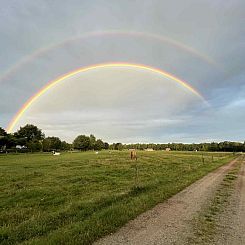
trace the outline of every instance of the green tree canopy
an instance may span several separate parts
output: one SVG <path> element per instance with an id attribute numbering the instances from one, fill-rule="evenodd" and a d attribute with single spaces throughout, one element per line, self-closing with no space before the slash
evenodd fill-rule
<path id="1" fill-rule="evenodd" d="M 96 138 L 92 133 L 89 137 L 90 141 L 90 149 L 92 150 L 96 148 Z"/>
<path id="2" fill-rule="evenodd" d="M 46 138 L 42 141 L 43 151 L 48 151 L 57 150 L 61 149 L 61 144 L 62 144 L 61 140 L 57 137 L 48 137 Z"/>
<path id="3" fill-rule="evenodd" d="M 73 142 L 73 147 L 76 149 L 83 150 L 85 151 L 90 149 L 90 137 L 84 135 L 81 135 L 77 136 Z"/>
<path id="4" fill-rule="evenodd" d="M 7 134 L 7 133 L 1 126 L 0 129 L 0 138 L 2 136 L 6 136 Z"/>
<path id="5" fill-rule="evenodd" d="M 100 139 L 96 140 L 96 141 L 94 149 L 97 150 L 102 150 L 104 147 L 104 142 Z"/>
<path id="6" fill-rule="evenodd" d="M 122 143 L 115 143 L 114 148 L 116 150 L 122 150 L 123 148 L 123 147 Z"/>
<path id="7" fill-rule="evenodd" d="M 28 142 L 29 141 L 36 140 L 40 140 L 44 138 L 44 133 L 42 133 L 41 129 L 38 128 L 38 127 L 31 124 L 28 124 L 23 127 L 20 127 L 20 128 L 15 134 L 16 137 L 19 138 L 26 138 Z"/>
<path id="8" fill-rule="evenodd" d="M 61 144 L 61 149 L 64 150 L 70 150 L 72 147 L 73 146 L 65 141 L 62 141 Z"/>
<path id="9" fill-rule="evenodd" d="M 5 135 L 7 136 L 0 136 L 0 149 L 5 148 L 9 149 L 10 148 L 14 147 L 17 143 L 16 143 L 17 141 L 16 139 L 13 135 L 9 134 Z"/>
<path id="10" fill-rule="evenodd" d="M 109 149 L 109 145 L 106 141 L 104 144 L 104 149 Z"/>
<path id="11" fill-rule="evenodd" d="M 28 144 L 26 144 L 28 149 L 32 152 L 34 152 L 41 151 L 42 147 L 41 142 L 37 140 L 31 140 L 26 143 Z"/>

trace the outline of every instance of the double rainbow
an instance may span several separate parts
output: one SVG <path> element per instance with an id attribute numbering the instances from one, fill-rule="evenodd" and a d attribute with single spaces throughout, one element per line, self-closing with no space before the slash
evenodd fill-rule
<path id="1" fill-rule="evenodd" d="M 106 63 L 104 64 L 99 64 L 80 68 L 71 72 L 65 74 L 49 82 L 42 88 L 25 102 L 24 104 L 15 115 L 9 124 L 7 128 L 7 133 L 11 133 L 20 119 L 26 111 L 30 108 L 33 103 L 50 89 L 60 82 L 65 80 L 66 79 L 76 75 L 80 73 L 91 71 L 97 69 L 108 68 L 119 67 L 123 67 L 137 69 L 152 72 L 160 75 L 166 78 L 176 82 L 191 92 L 198 97 L 203 101 L 207 103 L 203 96 L 195 89 L 191 86 L 185 81 L 171 74 L 157 68 L 156 68 L 141 64 L 125 63 Z"/>

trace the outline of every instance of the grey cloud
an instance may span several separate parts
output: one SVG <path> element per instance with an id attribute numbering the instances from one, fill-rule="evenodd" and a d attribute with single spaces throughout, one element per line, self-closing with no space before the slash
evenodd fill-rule
<path id="1" fill-rule="evenodd" d="M 35 57 L 31 62 L 24 64 L 11 72 L 7 77 L 0 81 L 0 125 L 5 127 L 12 117 L 25 101 L 49 81 L 76 68 L 103 62 L 124 62 L 141 63 L 163 69 L 178 76 L 200 91 L 213 107 L 208 109 L 191 97 L 183 96 L 181 87 L 165 86 L 165 93 L 160 85 L 154 83 L 155 78 L 145 77 L 138 78 L 130 85 L 119 79 L 117 86 L 113 86 L 113 81 L 101 73 L 97 78 L 105 86 L 92 85 L 93 79 L 86 78 L 92 86 L 81 86 L 75 91 L 66 87 L 66 95 L 52 94 L 53 98 L 42 105 L 51 108 L 46 111 L 36 104 L 25 119 L 38 123 L 41 113 L 47 113 L 42 125 L 49 134 L 58 135 L 70 138 L 68 130 L 73 130 L 72 135 L 78 134 L 78 130 L 72 129 L 72 125 L 77 128 L 83 125 L 85 131 L 92 130 L 99 122 L 99 116 L 105 120 L 104 130 L 97 130 L 100 137 L 110 140 L 118 138 L 124 141 L 146 140 L 157 141 L 197 141 L 217 139 L 227 139 L 242 140 L 244 136 L 243 125 L 245 110 L 244 103 L 245 89 L 244 85 L 245 73 L 244 67 L 245 47 L 245 37 L 244 20 L 245 2 L 241 0 L 213 1 L 209 0 L 165 1 L 160 0 L 112 1 L 101 0 L 91 1 L 77 1 L 39 0 L 9 1 L 5 0 L 1 2 L 0 17 L 0 76 L 17 64 L 20 60 L 38 50 L 86 33 L 95 31 L 118 30 L 154 33 L 177 41 L 195 49 L 216 61 L 219 68 L 210 64 L 190 53 L 173 45 L 152 39 L 127 35 L 105 35 L 75 40 Z M 60 107 L 56 102 L 71 98 L 73 93 L 73 103 L 60 103 Z M 65 117 L 69 115 L 71 120 L 64 119 L 59 122 L 61 116 L 54 114 L 55 110 Z M 122 112 L 119 116 L 115 108 Z M 106 86 L 112 91 L 107 93 Z M 84 101 L 78 98 L 84 95 Z M 126 88 L 119 85 L 126 83 Z M 56 130 L 51 128 L 56 124 Z M 115 128 L 110 130 L 110 125 Z"/>

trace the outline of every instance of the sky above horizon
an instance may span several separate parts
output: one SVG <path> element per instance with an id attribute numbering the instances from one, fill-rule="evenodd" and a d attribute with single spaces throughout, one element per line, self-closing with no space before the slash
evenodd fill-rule
<path id="1" fill-rule="evenodd" d="M 112 64 L 116 63 L 139 64 L 166 72 L 181 79 L 204 97 L 205 102 L 188 88 L 175 81 L 150 70 L 136 68 L 132 66 L 124 67 L 117 66 L 92 69 L 64 79 L 45 92 L 31 104 L 14 126 L 14 131 L 28 123 L 36 124 L 48 136 L 57 136 L 70 143 L 79 134 L 93 134 L 97 137 L 109 142 L 135 143 L 140 142 L 182 142 L 186 143 L 220 141 L 228 140 L 235 141 L 245 141 L 244 123 L 245 119 L 245 14 L 245 2 L 241 0 L 199 0 L 175 1 L 155 0 L 81 1 L 35 0 L 12 1 L 2 0 L 0 10 L 0 126 L 6 129 L 11 121 L 26 102 L 51 81 L 77 69 L 98 64 L 108 63 Z"/>

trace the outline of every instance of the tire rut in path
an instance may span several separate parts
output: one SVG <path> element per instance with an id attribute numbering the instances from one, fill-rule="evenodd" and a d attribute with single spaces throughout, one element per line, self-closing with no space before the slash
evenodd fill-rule
<path id="1" fill-rule="evenodd" d="M 155 244 L 155 245 L 162 244 L 182 244 L 183 240 L 182 240 L 190 231 L 190 223 L 193 217 L 202 207 L 215 191 L 225 175 L 232 167 L 236 163 L 237 158 L 229 163 L 208 174 L 171 198 L 160 204 L 159 204 L 152 209 L 140 215 L 135 219 L 129 222 L 115 233 L 101 239 L 94 243 L 96 245 L 132 244 L 138 245 Z"/>

